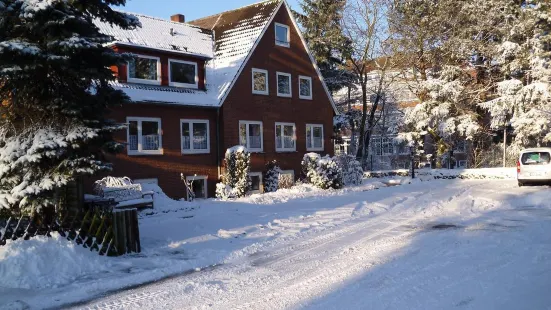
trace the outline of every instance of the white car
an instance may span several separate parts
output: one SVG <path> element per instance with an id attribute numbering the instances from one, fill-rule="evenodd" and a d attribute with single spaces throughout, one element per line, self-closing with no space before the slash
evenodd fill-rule
<path id="1" fill-rule="evenodd" d="M 551 184 L 551 166 L 550 162 L 551 158 L 551 148 L 544 147 L 546 148 L 532 148 L 521 151 L 517 165 L 517 177 L 518 185 L 520 186 L 532 184 Z"/>

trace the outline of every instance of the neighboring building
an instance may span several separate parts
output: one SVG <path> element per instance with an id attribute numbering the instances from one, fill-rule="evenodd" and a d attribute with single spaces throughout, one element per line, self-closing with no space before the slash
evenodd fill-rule
<path id="1" fill-rule="evenodd" d="M 402 169 L 411 167 L 411 152 L 408 145 L 397 143 L 395 139 L 399 128 L 402 124 L 402 118 L 406 109 L 414 107 L 420 102 L 410 87 L 410 82 L 413 77 L 413 73 L 404 77 L 403 73 L 392 68 L 386 72 L 384 82 L 379 85 L 380 75 L 378 70 L 374 69 L 367 74 L 367 86 L 369 101 L 374 102 L 378 87 L 381 87 L 385 102 L 384 109 L 380 103 L 376 113 L 377 123 L 373 129 L 368 151 L 368 169 L 373 170 Z M 346 87 L 334 94 L 334 100 L 339 110 L 344 113 L 335 117 L 335 123 L 342 123 L 345 118 L 341 115 L 351 110 L 358 111 L 358 116 L 362 109 L 362 94 L 360 85 L 353 85 L 350 90 Z M 335 145 L 335 153 L 355 155 L 359 137 L 358 128 L 354 134 L 346 123 L 339 132 Z M 467 167 L 467 143 L 461 140 L 454 149 L 452 167 Z M 426 135 L 424 143 L 425 154 L 435 154 L 435 147 L 430 137 Z M 441 162 L 442 167 L 447 167 L 447 162 L 445 158 Z M 429 160 L 424 156 L 420 162 Z M 433 160 L 432 165 L 437 166 Z"/>
<path id="2" fill-rule="evenodd" d="M 142 28 L 130 31 L 115 28 L 108 24 L 96 22 L 101 31 L 114 37 L 113 50 L 134 54 L 134 59 L 123 65 L 112 68 L 118 80 L 113 86 L 124 91 L 134 102 L 112 110 L 111 116 L 117 121 L 129 124 L 128 130 L 117 135 L 116 140 L 127 144 L 126 151 L 111 158 L 114 165 L 113 175 L 158 183 L 168 195 L 180 198 L 188 195 L 180 174 L 192 182 L 196 197 L 212 197 L 223 170 L 223 160 L 226 149 L 239 144 L 246 146 L 251 152 L 252 189 L 262 191 L 262 173 L 267 162 L 276 159 L 284 172 L 283 180 L 299 177 L 302 155 L 310 151 L 333 154 L 331 139 L 334 116 L 337 110 L 286 2 L 282 0 L 270 0 L 188 22 L 180 15 L 173 15 L 171 21 L 135 14 L 142 24 Z"/>

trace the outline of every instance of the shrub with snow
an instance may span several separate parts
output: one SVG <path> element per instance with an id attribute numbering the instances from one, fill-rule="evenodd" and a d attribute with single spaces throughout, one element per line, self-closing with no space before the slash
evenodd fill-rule
<path id="1" fill-rule="evenodd" d="M 321 157 L 315 153 L 308 153 L 304 155 L 302 163 L 303 173 L 305 173 L 306 181 L 320 188 L 325 189 L 332 188 L 337 189 L 343 187 L 343 175 L 342 170 L 339 166 L 336 159 L 329 156 Z"/>
<path id="2" fill-rule="evenodd" d="M 217 184 L 216 193 L 216 197 L 225 199 L 245 196 L 248 190 L 250 182 L 249 180 L 250 162 L 250 154 L 246 148 L 242 146 L 235 146 L 228 149 L 225 154 L 225 165 L 226 171 L 223 177 L 222 183 Z"/>
<path id="3" fill-rule="evenodd" d="M 363 175 L 363 170 L 360 163 L 354 156 L 348 155 L 343 154 L 343 155 L 336 156 L 336 160 L 343 173 L 343 181 L 344 185 L 359 185 L 362 183 Z"/>
<path id="4" fill-rule="evenodd" d="M 279 177 L 282 171 L 280 167 L 278 165 L 276 160 L 273 160 L 266 164 L 266 171 L 265 171 L 263 179 L 264 183 L 264 191 L 267 192 L 274 192 L 278 190 L 279 184 Z"/>

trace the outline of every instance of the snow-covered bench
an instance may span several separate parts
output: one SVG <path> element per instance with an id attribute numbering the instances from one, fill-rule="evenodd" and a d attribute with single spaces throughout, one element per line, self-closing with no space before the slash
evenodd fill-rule
<path id="1" fill-rule="evenodd" d="M 126 177 L 106 177 L 100 180 L 99 180 L 94 183 L 94 191 L 97 196 L 104 198 L 111 198 L 117 203 L 114 208 L 145 207 L 154 207 L 154 191 L 143 191 L 141 184 L 134 184 L 130 178 Z"/>

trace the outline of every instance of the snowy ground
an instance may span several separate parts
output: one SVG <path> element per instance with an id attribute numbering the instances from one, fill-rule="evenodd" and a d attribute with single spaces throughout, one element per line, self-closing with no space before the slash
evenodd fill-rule
<path id="1" fill-rule="evenodd" d="M 19 270 L 36 267 L 27 259 L 11 270 L 6 263 L 16 264 L 16 258 L 32 255 L 45 259 L 41 245 L 28 245 L 27 254 L 11 255 L 22 245 L 9 245 L 0 251 L 0 276 L 11 275 L 10 279 L 0 277 L 0 308 L 37 308 L 67 306 L 78 308 L 126 309 L 277 309 L 286 308 L 333 309 L 551 309 L 551 296 L 547 293 L 551 285 L 551 190 L 546 187 L 518 188 L 513 180 L 442 180 L 385 187 L 375 179 L 363 185 L 338 191 L 321 191 L 305 186 L 266 195 L 256 195 L 234 202 L 203 201 L 194 211 L 182 210 L 194 207 L 166 200 L 166 209 L 175 212 L 161 213 L 142 218 L 140 224 L 144 252 L 139 255 L 91 260 L 77 270 L 76 278 L 66 277 L 52 281 L 42 278 L 43 283 L 33 283 L 32 271 L 26 280 L 22 272 L 19 281 L 12 275 Z M 168 277 L 164 280 L 114 292 L 122 287 Z M 77 251 L 76 255 L 65 255 L 81 259 L 82 252 L 65 245 L 63 252 Z M 53 265 L 65 265 L 57 260 Z"/>

